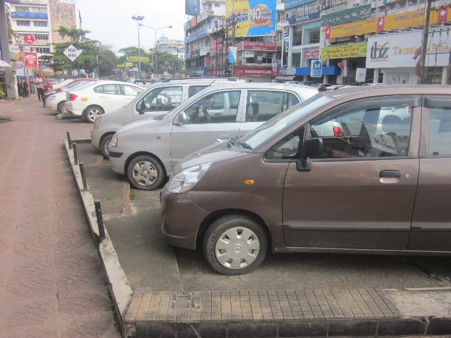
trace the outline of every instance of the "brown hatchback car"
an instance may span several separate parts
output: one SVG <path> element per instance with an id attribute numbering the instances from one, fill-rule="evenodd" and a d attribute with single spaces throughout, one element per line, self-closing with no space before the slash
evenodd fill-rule
<path id="1" fill-rule="evenodd" d="M 250 272 L 262 262 L 268 249 L 278 252 L 326 252 L 372 254 L 412 254 L 451 255 L 451 206 L 449 199 L 451 188 L 451 86 L 413 86 L 388 86 L 348 88 L 319 94 L 277 116 L 241 138 L 214 145 L 192 154 L 180 161 L 162 192 L 162 230 L 167 241 L 174 246 L 195 249 L 198 243 L 203 243 L 205 257 L 214 270 L 223 274 L 242 274 Z"/>

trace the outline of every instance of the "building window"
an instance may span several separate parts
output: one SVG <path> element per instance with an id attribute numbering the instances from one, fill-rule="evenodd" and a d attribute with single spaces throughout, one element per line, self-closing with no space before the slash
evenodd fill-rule
<path id="1" fill-rule="evenodd" d="M 46 8 L 44 7 L 31 7 L 31 11 L 37 13 L 46 13 Z"/>
<path id="2" fill-rule="evenodd" d="M 301 63 L 301 53 L 292 53 L 292 66 L 295 67 L 300 67 Z"/>
<path id="3" fill-rule="evenodd" d="M 37 27 L 47 27 L 48 25 L 47 21 L 34 21 L 34 26 Z"/>
<path id="4" fill-rule="evenodd" d="M 17 26 L 30 26 L 30 21 L 28 20 L 17 20 Z"/>
<path id="5" fill-rule="evenodd" d="M 295 46 L 302 45 L 302 25 L 297 25 L 299 26 L 294 26 L 293 28 L 292 45 Z"/>
<path id="6" fill-rule="evenodd" d="M 49 38 L 48 34 L 34 34 L 35 39 L 38 40 L 48 40 Z"/>
<path id="7" fill-rule="evenodd" d="M 29 8 L 27 7 L 16 7 L 16 11 L 18 12 L 27 13 L 29 12 Z"/>
<path id="8" fill-rule="evenodd" d="M 304 45 L 311 44 L 319 43 L 320 41 L 320 27 L 315 27 L 317 28 L 306 29 L 304 32 Z"/>
<path id="9" fill-rule="evenodd" d="M 38 47 L 34 49 L 37 51 L 35 52 L 40 53 L 50 53 L 50 48 L 46 48 Z"/>

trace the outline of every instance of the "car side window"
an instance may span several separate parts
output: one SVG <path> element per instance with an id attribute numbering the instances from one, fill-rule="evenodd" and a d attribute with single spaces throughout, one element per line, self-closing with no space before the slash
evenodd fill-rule
<path id="1" fill-rule="evenodd" d="M 120 86 L 116 84 L 105 84 L 107 85 L 103 85 L 95 87 L 94 90 L 95 92 L 100 93 L 112 95 L 121 95 Z"/>
<path id="2" fill-rule="evenodd" d="M 182 100 L 182 95 L 183 91 L 182 87 L 176 86 L 178 87 L 162 87 L 156 88 L 152 90 L 146 95 L 137 103 L 136 110 L 140 112 L 165 111 L 169 111 L 181 104 Z"/>
<path id="3" fill-rule="evenodd" d="M 439 107 L 435 108 L 429 108 L 429 142 L 428 153 L 430 156 L 434 156 L 451 155 L 451 107 Z"/>
<path id="4" fill-rule="evenodd" d="M 263 122 L 268 120 L 290 107 L 299 103 L 299 99 L 291 93 L 260 90 L 249 90 L 246 106 L 246 122 Z"/>
<path id="5" fill-rule="evenodd" d="M 131 96 L 135 96 L 142 92 L 143 91 L 135 87 L 126 85 L 123 85 L 124 93 L 124 95 Z"/>
<path id="6" fill-rule="evenodd" d="M 316 158 L 349 158 L 403 156 L 407 156 L 410 137 L 412 112 L 419 99 L 414 96 L 390 96 L 357 100 L 334 108 L 310 121 L 310 138 L 319 137 L 323 139 L 324 152 Z"/>
<path id="7" fill-rule="evenodd" d="M 193 124 L 216 123 L 225 123 L 236 122 L 241 91 L 229 91 L 227 92 L 214 93 L 202 98 L 193 104 L 187 109 L 185 110 L 186 118 L 184 124 Z"/>
<path id="8" fill-rule="evenodd" d="M 207 87 L 206 85 L 202 86 L 190 86 L 188 90 L 188 97 L 191 98 L 189 97 L 193 96 L 201 91 Z"/>

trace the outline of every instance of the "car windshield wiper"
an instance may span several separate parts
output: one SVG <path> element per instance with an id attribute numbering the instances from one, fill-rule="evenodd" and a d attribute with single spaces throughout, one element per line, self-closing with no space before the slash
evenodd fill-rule
<path id="1" fill-rule="evenodd" d="M 233 138 L 232 138 L 228 141 L 227 146 L 229 149 L 231 146 L 235 146 L 237 141 L 238 141 L 238 136 L 237 136 Z"/>
<path id="2" fill-rule="evenodd" d="M 248 144 L 244 142 L 241 142 L 237 140 L 237 146 L 244 149 L 251 150 L 252 150 L 252 147 Z"/>

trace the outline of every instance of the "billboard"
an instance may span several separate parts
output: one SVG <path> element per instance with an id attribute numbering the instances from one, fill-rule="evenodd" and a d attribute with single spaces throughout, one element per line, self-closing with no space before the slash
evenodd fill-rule
<path id="1" fill-rule="evenodd" d="M 199 14 L 200 12 L 200 0 L 185 0 L 185 14 L 195 16 Z"/>
<path id="2" fill-rule="evenodd" d="M 248 36 L 264 36 L 270 34 L 274 34 L 276 30 L 276 14 L 277 0 L 241 0 L 243 1 L 226 0 L 226 18 L 228 27 L 233 27 L 234 25 L 235 36 L 247 37 Z"/>

